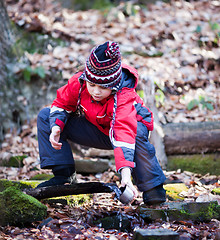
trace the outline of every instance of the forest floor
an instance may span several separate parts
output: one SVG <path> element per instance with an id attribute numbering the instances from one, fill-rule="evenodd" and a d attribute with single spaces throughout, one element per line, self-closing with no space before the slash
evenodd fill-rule
<path id="1" fill-rule="evenodd" d="M 45 70 L 46 77 L 40 80 L 49 84 L 45 79 L 51 77 L 53 70 L 62 74 L 62 83 L 66 81 L 84 62 L 89 52 L 94 45 L 102 43 L 107 40 L 113 40 L 120 43 L 124 62 L 137 68 L 140 76 L 139 90 L 144 79 L 151 79 L 156 85 L 155 96 L 161 122 L 220 121 L 220 83 L 219 79 L 220 71 L 220 21 L 220 5 L 218 1 L 172 1 L 168 3 L 159 2 L 156 4 L 148 5 L 146 9 L 128 3 L 124 3 L 105 11 L 92 10 L 75 12 L 69 9 L 62 8 L 59 4 L 49 0 L 45 1 L 41 0 L 15 1 L 7 0 L 7 8 L 10 18 L 21 28 L 30 33 L 41 33 L 45 39 L 50 37 L 62 39 L 69 44 L 63 46 L 55 45 L 49 41 L 43 51 L 27 52 L 25 54 L 33 70 L 42 65 Z M 124 206 L 110 194 L 94 194 L 90 200 L 80 205 L 48 205 L 48 217 L 50 221 L 37 222 L 27 227 L 18 227 L 8 226 L 0 228 L 0 239 L 132 239 L 134 229 L 141 228 L 159 228 L 170 229 L 179 233 L 182 239 L 220 239 L 220 221 L 213 219 L 207 223 L 201 223 L 189 221 L 158 221 L 150 223 L 144 222 L 135 210 L 142 203 L 141 192 L 138 197 L 130 206 Z M 12 180 L 27 180 L 39 173 L 48 173 L 48 171 L 39 169 L 37 142 L 36 122 L 34 118 L 29 124 L 23 125 L 19 134 L 12 132 L 6 134 L 0 153 L 2 159 L 8 159 L 14 156 L 26 156 L 23 160 L 23 165 L 19 167 L 0 167 L 0 178 Z M 216 200 L 220 203 L 218 197 L 211 193 L 214 188 L 219 187 L 220 176 L 203 175 L 178 170 L 172 172 L 164 171 L 167 178 L 170 182 L 183 182 L 190 190 L 182 195 L 185 201 L 209 201 Z M 118 214 L 124 214 L 129 217 L 131 224 L 129 232 L 113 229 L 106 230 L 93 224 L 90 219 L 97 219 Z M 92 181 L 113 182 L 119 184 L 119 179 L 113 166 L 109 171 L 95 175 L 76 175 L 79 181 Z M 19 74 L 25 70 L 20 64 L 14 73 Z M 26 104 L 25 98 L 20 97 L 21 104 Z M 40 78 L 42 72 L 38 72 Z"/>
<path id="2" fill-rule="evenodd" d="M 15 47 L 26 49 L 25 56 L 30 65 L 18 62 L 13 74 L 22 77 L 27 81 L 35 80 L 45 82 L 42 88 L 51 89 L 51 80 L 56 72 L 61 73 L 61 80 L 56 82 L 57 86 L 67 82 L 70 77 L 82 67 L 89 53 L 94 46 L 109 40 L 119 42 L 123 62 L 136 68 L 139 74 L 139 84 L 137 89 L 142 89 L 142 84 L 148 80 L 155 82 L 155 98 L 161 123 L 216 121 L 220 121 L 220 46 L 220 6 L 219 1 L 210 1 L 206 0 L 198 1 L 173 1 L 169 3 L 159 2 L 141 7 L 130 2 L 121 3 L 116 7 L 100 10 L 75 11 L 61 7 L 59 2 L 38 0 L 37 1 L 29 0 L 14 1 L 8 0 L 7 9 L 11 20 L 18 26 L 32 37 L 28 40 L 17 34 Z M 24 105 L 33 100 L 20 96 L 19 101 Z"/>

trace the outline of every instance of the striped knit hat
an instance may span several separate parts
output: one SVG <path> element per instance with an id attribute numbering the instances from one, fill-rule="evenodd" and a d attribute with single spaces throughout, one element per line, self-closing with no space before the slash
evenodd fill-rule
<path id="1" fill-rule="evenodd" d="M 120 86 L 120 81 L 122 77 L 121 56 L 118 43 L 108 41 L 101 45 L 94 47 L 86 61 L 85 68 L 83 73 L 80 77 L 80 80 L 85 80 L 91 83 L 92 83 L 114 90 L 118 90 Z"/>

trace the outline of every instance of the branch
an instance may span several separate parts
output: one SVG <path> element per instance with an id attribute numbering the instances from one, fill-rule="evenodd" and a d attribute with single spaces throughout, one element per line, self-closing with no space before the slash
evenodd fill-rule
<path id="1" fill-rule="evenodd" d="M 114 192 L 119 199 L 121 192 L 117 185 L 113 183 L 90 182 L 89 182 L 85 183 L 77 183 L 70 185 L 61 185 L 45 187 L 32 189 L 24 189 L 23 192 L 37 199 L 42 199 L 55 197 L 71 195 L 85 194 L 96 193 L 107 193 Z"/>

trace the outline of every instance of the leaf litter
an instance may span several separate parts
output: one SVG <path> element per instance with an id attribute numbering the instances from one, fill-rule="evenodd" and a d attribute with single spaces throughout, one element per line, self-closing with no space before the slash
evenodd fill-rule
<path id="1" fill-rule="evenodd" d="M 138 69 L 140 76 L 146 75 L 153 79 L 158 89 L 162 90 L 165 96 L 165 100 L 157 103 L 162 122 L 220 121 L 219 79 L 220 67 L 219 63 L 220 55 L 218 32 L 220 5 L 218 1 L 172 1 L 168 3 L 159 2 L 155 4 L 148 5 L 148 10 L 141 9 L 136 6 L 136 14 L 129 14 L 124 2 L 110 10 L 106 18 L 100 11 L 92 10 L 75 12 L 69 9 L 61 8 L 59 4 L 49 0 L 45 1 L 39 0 L 35 1 L 29 0 L 13 1 L 7 0 L 7 8 L 10 18 L 19 26 L 30 32 L 38 32 L 67 40 L 70 44 L 65 47 L 59 46 L 53 47 L 48 45 L 44 54 L 34 53 L 35 54 L 25 53 L 32 67 L 42 66 L 48 70 L 54 69 L 61 72 L 64 82 L 83 64 L 93 44 L 99 44 L 106 40 L 112 39 L 120 43 L 125 62 L 134 66 Z M 94 194 L 92 200 L 79 206 L 58 205 L 52 206 L 48 205 L 48 218 L 41 222 L 37 222 L 28 227 L 21 228 L 10 226 L 0 228 L 0 239 L 128 239 L 132 239 L 132 230 L 140 228 L 165 228 L 173 230 L 179 233 L 182 239 L 220 239 L 220 222 L 214 218 L 208 223 L 198 223 L 187 221 L 164 222 L 159 220 L 152 223 L 146 224 L 137 213 L 136 209 L 142 202 L 141 195 L 129 206 L 124 206 L 110 194 L 105 194 Z M 39 173 L 51 173 L 47 170 L 40 170 L 36 136 L 36 121 L 32 120 L 30 124 L 22 126 L 22 133 L 11 132 L 6 135 L 0 154 L 2 159 L 9 159 L 13 156 L 25 155 L 21 167 L 0 167 L 0 177 L 5 179 L 14 180 L 29 179 Z M 205 201 L 220 200 L 217 195 L 212 194 L 212 190 L 220 185 L 219 176 L 201 175 L 184 171 L 179 170 L 171 172 L 164 171 L 167 178 L 171 182 L 184 182 L 190 190 L 181 193 L 185 201 Z M 124 232 L 114 229 L 104 230 L 106 229 L 94 225 L 93 220 L 119 213 L 128 216 L 131 223 L 130 231 Z M 77 180 L 82 181 L 102 181 L 119 183 L 119 179 L 113 167 L 98 177 L 92 175 L 84 176 L 77 173 Z M 76 154 L 74 158 L 80 158 Z M 212 105 L 212 109 L 208 103 Z"/>

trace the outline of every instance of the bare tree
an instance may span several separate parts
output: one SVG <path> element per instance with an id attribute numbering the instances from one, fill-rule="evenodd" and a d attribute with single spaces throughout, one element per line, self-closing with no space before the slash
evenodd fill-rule
<path id="1" fill-rule="evenodd" d="M 5 0 L 0 0 L 0 43 L 0 81 L 1 87 L 3 83 L 4 84 L 7 79 L 7 64 L 9 60 L 8 56 L 13 40 L 11 31 L 10 27 L 10 23 L 9 18 L 7 13 L 6 8 L 4 1 Z"/>
<path id="2" fill-rule="evenodd" d="M 9 70 L 8 66 L 10 62 L 12 57 L 12 53 L 11 48 L 14 41 L 13 40 L 13 36 L 10 25 L 10 20 L 7 13 L 6 6 L 4 0 L 0 0 L 0 104 L 1 108 L 0 115 L 0 142 L 3 138 L 3 131 L 5 127 L 3 127 L 7 125 L 6 123 L 11 116 L 10 109 L 8 109 L 8 95 L 12 87 L 11 84 L 10 79 L 8 76 L 8 70 Z"/>

